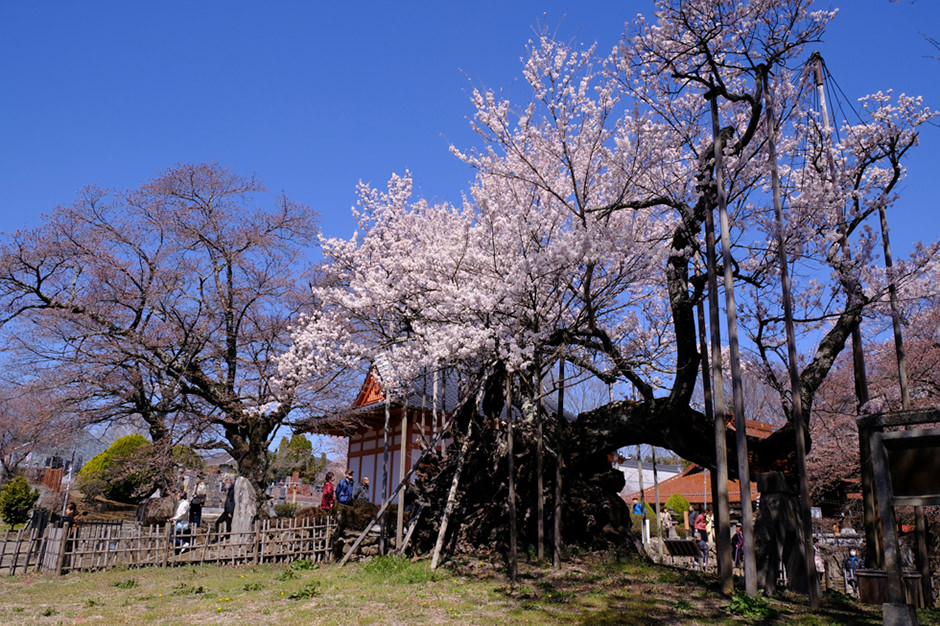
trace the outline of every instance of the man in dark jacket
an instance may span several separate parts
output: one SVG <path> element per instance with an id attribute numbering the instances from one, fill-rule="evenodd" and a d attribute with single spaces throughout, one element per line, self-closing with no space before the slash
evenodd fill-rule
<path id="1" fill-rule="evenodd" d="M 364 500 L 371 501 L 371 493 L 368 476 L 363 476 L 354 496 L 353 500 L 357 500 L 361 499 Z"/>
<path id="2" fill-rule="evenodd" d="M 846 593 L 854 597 L 858 597 L 859 592 L 858 587 L 858 582 L 856 574 L 857 570 L 864 568 L 864 563 L 862 558 L 858 553 L 857 549 L 851 547 L 849 555 L 844 558 L 843 563 L 843 571 Z"/>
<path id="3" fill-rule="evenodd" d="M 341 504 L 347 505 L 352 502 L 355 489 L 355 482 L 353 477 L 354 473 L 352 470 L 347 470 L 344 479 L 339 482 L 336 488 L 335 493 L 337 502 Z"/>
<path id="4" fill-rule="evenodd" d="M 232 519 L 235 507 L 235 499 L 234 486 L 232 480 L 226 480 L 224 484 L 226 489 L 226 496 L 223 507 L 223 512 L 216 521 L 214 530 L 217 534 L 224 522 L 226 526 L 226 532 L 230 532 Z"/>

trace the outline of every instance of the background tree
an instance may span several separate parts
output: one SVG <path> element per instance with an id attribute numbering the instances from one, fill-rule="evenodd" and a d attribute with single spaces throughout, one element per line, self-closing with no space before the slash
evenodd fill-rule
<path id="1" fill-rule="evenodd" d="M 333 379 L 326 377 L 298 386 L 276 386 L 273 356 L 286 346 L 289 318 L 299 307 L 311 278 L 305 258 L 317 235 L 315 213 L 281 195 L 270 208 L 257 208 L 254 199 L 265 191 L 254 177 L 241 177 L 216 164 L 178 165 L 138 188 L 118 193 L 88 187 L 73 205 L 57 207 L 39 227 L 5 237 L 0 252 L 0 322 L 20 357 L 39 368 L 56 371 L 63 388 L 69 390 L 83 420 L 108 421 L 136 415 L 147 424 L 155 455 L 171 466 L 173 446 L 180 442 L 227 450 L 235 459 L 240 473 L 262 489 L 270 440 L 278 427 L 292 420 L 293 411 L 308 408 Z"/>
<path id="2" fill-rule="evenodd" d="M 838 514 L 847 503 L 845 494 L 859 491 L 860 469 L 858 455 L 858 432 L 855 422 L 857 411 L 852 379 L 853 375 L 851 359 L 842 354 L 821 387 L 814 408 L 811 424 L 814 446 L 813 454 L 807 459 L 814 499 L 830 506 L 830 511 Z M 937 407 L 940 397 L 940 293 L 937 289 L 938 266 L 934 262 L 903 294 L 904 340 L 907 354 L 908 374 L 912 408 L 916 409 Z M 880 336 L 866 346 L 866 363 L 871 403 L 869 410 L 901 410 L 902 406 L 894 341 L 888 337 Z M 845 509 L 852 516 L 851 523 L 860 523 L 856 516 L 860 511 Z M 873 321 L 872 325 L 888 330 L 883 319 Z"/>
<path id="3" fill-rule="evenodd" d="M 314 455 L 312 442 L 302 435 L 294 434 L 290 438 L 282 437 L 277 449 L 272 453 L 268 469 L 268 479 L 272 480 L 290 478 L 294 472 L 298 473 L 303 480 L 309 483 L 314 482 L 318 473 L 324 469 L 327 461 L 325 453 Z"/>
<path id="4" fill-rule="evenodd" d="M 54 393 L 45 393 L 35 385 L 21 385 L 3 384 L 0 388 L 0 483 L 17 473 L 19 466 L 43 443 L 45 433 L 56 432 L 58 441 L 66 440 L 76 431 L 70 422 L 71 414 L 66 407 L 61 404 Z"/>

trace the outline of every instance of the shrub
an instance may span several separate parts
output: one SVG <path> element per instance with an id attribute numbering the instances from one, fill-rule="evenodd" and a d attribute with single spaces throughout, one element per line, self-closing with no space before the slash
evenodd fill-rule
<path id="1" fill-rule="evenodd" d="M 192 447 L 181 444 L 178 444 L 172 447 L 172 458 L 174 463 L 203 473 L 206 469 L 205 462 Z"/>
<path id="2" fill-rule="evenodd" d="M 676 493 L 669 497 L 666 503 L 666 507 L 672 511 L 674 519 L 678 514 L 680 520 L 690 505 L 689 501 L 680 494 Z"/>
<path id="3" fill-rule="evenodd" d="M 102 496 L 121 502 L 133 502 L 143 496 L 143 488 L 151 483 L 155 472 L 144 460 L 152 455 L 153 445 L 139 433 L 119 438 L 106 450 L 88 461 L 78 474 L 78 486 L 86 497 Z"/>
<path id="4" fill-rule="evenodd" d="M 296 514 L 300 507 L 296 503 L 287 502 L 274 505 L 274 512 L 277 517 L 282 518 L 291 518 Z"/>
<path id="5" fill-rule="evenodd" d="M 24 476 L 17 475 L 5 484 L 0 492 L 0 517 L 7 524 L 13 525 L 25 523 L 29 518 L 29 512 L 39 498 L 39 490 L 31 489 Z"/>

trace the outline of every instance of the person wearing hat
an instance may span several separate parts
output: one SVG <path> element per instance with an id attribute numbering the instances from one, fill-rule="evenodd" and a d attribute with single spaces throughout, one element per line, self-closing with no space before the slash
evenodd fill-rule
<path id="1" fill-rule="evenodd" d="M 354 473 L 353 470 L 347 470 L 344 479 L 339 482 L 336 488 L 336 499 L 338 503 L 346 505 L 350 504 L 352 502 L 355 489 Z"/>

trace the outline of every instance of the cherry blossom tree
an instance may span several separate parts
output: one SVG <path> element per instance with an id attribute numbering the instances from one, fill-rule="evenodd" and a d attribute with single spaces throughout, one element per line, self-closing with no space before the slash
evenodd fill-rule
<path id="1" fill-rule="evenodd" d="M 300 319 L 281 365 L 285 380 L 314 378 L 338 364 L 361 365 L 381 354 L 391 365 L 383 385 L 393 395 L 423 370 L 462 366 L 467 404 L 453 436 L 460 440 L 473 421 L 501 415 L 503 381 L 511 380 L 513 405 L 554 392 L 540 383 L 560 357 L 617 391 L 610 401 L 570 422 L 549 415 L 549 447 L 563 457 L 568 515 L 565 530 L 572 539 L 621 533 L 625 508 L 616 495 L 623 482 L 606 462 L 606 455 L 626 445 L 647 444 L 666 448 L 707 467 L 714 466 L 713 425 L 691 404 L 700 367 L 694 313 L 707 285 L 692 269 L 694 253 L 702 249 L 706 218 L 717 206 L 710 99 L 719 105 L 725 151 L 722 164 L 732 228 L 731 252 L 735 280 L 743 286 L 742 321 L 757 368 L 781 395 L 786 425 L 768 440 L 749 440 L 753 472 L 793 468 L 794 438 L 786 387 L 774 374 L 784 371 L 783 329 L 766 145 L 764 77 L 771 76 L 778 148 L 787 191 L 786 241 L 793 257 L 801 346 L 811 346 L 800 363 L 800 391 L 806 411 L 863 314 L 882 303 L 887 288 L 865 225 L 880 206 L 890 206 L 904 173 L 902 158 L 917 142 L 917 129 L 933 115 L 915 98 L 878 94 L 866 100 L 871 119 L 845 128 L 843 142 L 833 148 L 836 175 L 822 163 L 826 137 L 800 89 L 800 63 L 835 12 L 813 11 L 807 0 L 661 0 L 654 24 L 637 17 L 611 54 L 542 36 L 531 43 L 522 69 L 529 97 L 517 103 L 481 87 L 471 95 L 481 146 L 452 152 L 478 172 L 462 206 L 436 205 L 412 197 L 410 176 L 393 177 L 386 190 L 360 189 L 359 232 L 353 239 L 325 241 L 326 286 L 314 289 L 317 314 Z M 499 465 L 504 447 L 495 428 L 475 428 L 478 480 L 465 487 L 463 539 L 482 542 L 500 535 Z M 910 283 L 934 252 L 931 247 L 896 270 L 898 283 Z M 522 434 L 537 412 L 523 412 Z M 522 451 L 519 473 L 527 472 L 528 452 Z"/>

